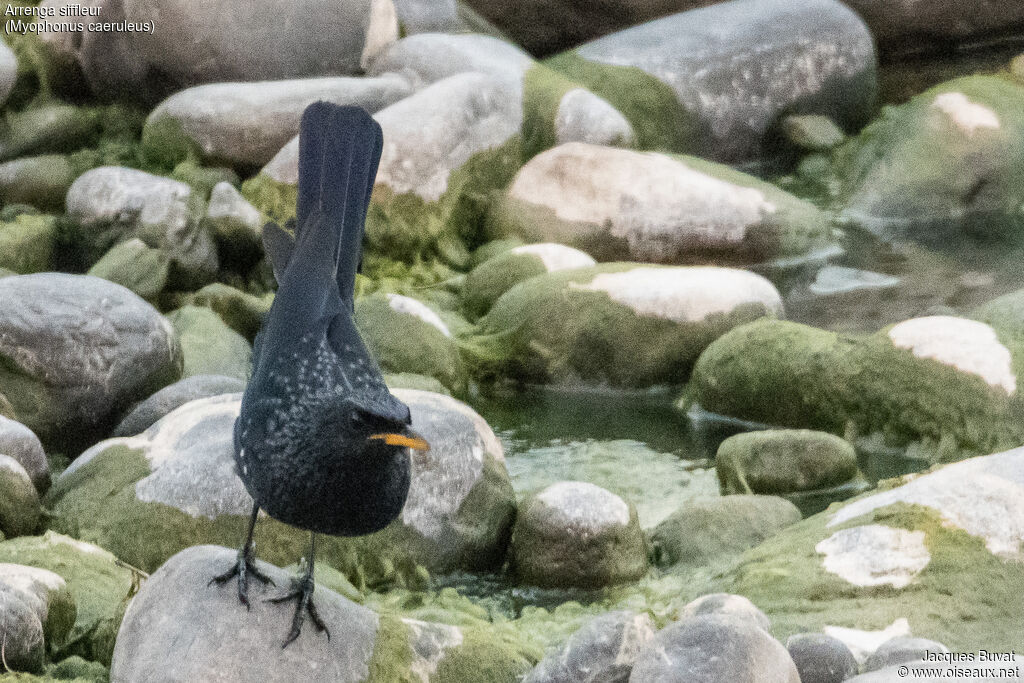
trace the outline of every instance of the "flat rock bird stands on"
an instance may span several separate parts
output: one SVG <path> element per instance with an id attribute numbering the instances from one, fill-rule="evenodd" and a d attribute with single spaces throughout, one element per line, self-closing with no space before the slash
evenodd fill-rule
<path id="1" fill-rule="evenodd" d="M 311 531 L 309 561 L 292 591 L 273 601 L 298 601 L 287 644 L 298 637 L 306 611 L 319 630 L 327 630 L 312 603 L 315 533 L 355 537 L 380 530 L 398 516 L 405 502 L 410 484 L 410 449 L 427 450 L 428 444 L 409 429 L 410 409 L 391 394 L 355 326 L 352 318 L 355 277 L 360 265 L 364 221 L 382 149 L 382 132 L 378 124 L 362 109 L 317 102 L 304 111 L 300 133 L 299 188 L 294 238 L 273 223 L 264 227 L 263 241 L 279 284 L 275 300 L 255 341 L 253 374 L 245 392 L 234 430 L 236 468 L 254 502 L 247 535 L 234 567 L 212 580 L 221 584 L 237 576 L 239 600 L 248 607 L 248 579 L 269 580 L 253 566 L 253 531 L 260 507 L 273 518 Z"/>

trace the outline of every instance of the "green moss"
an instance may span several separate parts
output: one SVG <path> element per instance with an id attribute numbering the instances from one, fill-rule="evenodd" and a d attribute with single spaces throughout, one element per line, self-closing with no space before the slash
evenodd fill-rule
<path id="1" fill-rule="evenodd" d="M 189 159 L 176 165 L 170 175 L 172 179 L 188 184 L 205 200 L 209 198 L 214 186 L 221 182 L 227 182 L 235 187 L 241 182 L 237 174 L 230 168 L 201 166 Z"/>
<path id="2" fill-rule="evenodd" d="M 0 562 L 12 562 L 47 569 L 61 576 L 74 597 L 77 610 L 76 620 L 70 636 L 60 649 L 60 656 L 77 655 L 109 666 L 112 650 L 112 640 L 108 644 L 103 634 L 116 631 L 128 600 L 133 593 L 133 573 L 129 568 L 119 565 L 113 555 L 106 552 L 79 548 L 74 540 L 49 530 L 43 537 L 24 537 L 0 543 Z"/>
<path id="3" fill-rule="evenodd" d="M 417 374 L 407 373 L 385 373 L 385 381 L 389 388 L 393 390 L 399 388 L 426 391 L 448 395 L 451 395 L 450 391 L 435 378 Z"/>
<path id="4" fill-rule="evenodd" d="M 618 109 L 632 125 L 637 135 L 638 148 L 700 153 L 706 145 L 708 131 L 702 130 L 695 116 L 687 112 L 680 104 L 673 90 L 666 84 L 638 68 L 603 64 L 585 59 L 575 51 L 569 51 L 545 60 L 544 65 L 562 74 L 573 82 L 580 83 Z M 554 85 L 548 85 L 549 90 L 554 90 Z"/>
<path id="5" fill-rule="evenodd" d="M 857 457 L 852 445 L 835 435 L 807 430 L 766 430 L 734 435 L 722 442 L 716 454 L 716 469 L 723 494 L 744 493 L 782 494 L 797 491 L 807 491 L 838 486 L 857 475 Z"/>
<path id="6" fill-rule="evenodd" d="M 172 117 L 162 117 L 156 121 L 147 123 L 142 130 L 142 148 L 144 156 L 148 163 L 163 167 L 174 167 L 185 162 L 191 162 L 197 166 L 201 163 L 201 151 L 198 145 L 184 130 L 180 122 Z"/>
<path id="7" fill-rule="evenodd" d="M 517 284 L 532 277 L 549 272 L 542 261 L 537 255 L 505 253 L 483 262 L 467 275 L 462 288 L 462 298 L 464 309 L 470 318 L 476 318 L 486 313 L 499 297 Z"/>
<path id="8" fill-rule="evenodd" d="M 447 650 L 438 665 L 436 672 L 430 677 L 431 683 L 475 683 L 479 681 L 486 681 L 496 683 L 517 683 L 522 677 L 537 661 L 524 656 L 516 642 L 509 642 L 502 639 L 500 634 L 491 629 L 477 629 L 469 627 L 462 629 L 463 641 L 458 647 Z"/>
<path id="9" fill-rule="evenodd" d="M 579 85 L 556 71 L 540 64 L 536 64 L 525 72 L 523 79 L 523 160 L 525 161 L 537 154 L 556 145 L 556 136 L 555 123 L 559 106 L 565 94 Z"/>
<path id="10" fill-rule="evenodd" d="M 411 634 L 408 627 L 397 616 L 381 614 L 377 631 L 377 639 L 372 656 L 368 664 L 369 672 L 367 681 L 394 681 L 398 683 L 419 683 L 422 679 L 413 675 L 409 670 L 414 656 L 410 642 Z"/>
<path id="11" fill-rule="evenodd" d="M 5 267 L 22 274 L 48 271 L 52 269 L 53 252 L 57 236 L 56 220 L 51 216 L 22 214 L 9 222 L 0 222 L 0 267 Z"/>
<path id="12" fill-rule="evenodd" d="M 1024 444 L 1024 405 L 1018 395 L 1010 396 L 984 382 L 981 378 L 893 346 L 884 331 L 865 337 L 842 335 L 790 322 L 765 320 L 738 327 L 714 342 L 699 358 L 681 406 L 686 407 L 695 402 L 711 412 L 775 426 L 816 429 L 842 435 L 851 429 L 860 436 L 880 432 L 890 445 L 904 447 L 913 442 L 946 443 L 947 457 L 960 458 L 975 454 L 992 452 Z M 1013 353 L 1015 365 L 1020 362 L 1020 351 Z M 1000 339 L 1013 349 L 1012 340 Z"/>
<path id="13" fill-rule="evenodd" d="M 196 306 L 206 307 L 216 312 L 227 325 L 250 341 L 254 339 L 262 324 L 263 319 L 269 311 L 274 298 L 273 294 L 258 296 L 253 295 L 222 283 L 215 283 L 206 286 L 187 298 L 188 302 Z"/>
<path id="14" fill-rule="evenodd" d="M 274 221 L 283 226 L 288 219 L 295 216 L 298 190 L 297 186 L 277 181 L 262 173 L 242 183 L 241 192 L 248 201 Z"/>
<path id="15" fill-rule="evenodd" d="M 47 152 L 67 152 L 87 146 L 98 138 L 100 127 L 99 112 L 93 108 L 77 107 L 64 104 L 46 104 L 15 113 L 8 112 L 0 126 L 0 162 L 22 156 Z"/>
<path id="16" fill-rule="evenodd" d="M 114 246 L 98 261 L 90 268 L 87 274 L 106 279 L 126 287 L 144 299 L 153 299 L 163 290 L 167 283 L 170 261 L 166 253 L 161 250 L 148 247 L 140 239 L 133 239 Z"/>
<path id="17" fill-rule="evenodd" d="M 218 314 L 207 308 L 187 305 L 170 313 L 167 317 L 178 333 L 184 360 L 182 377 L 204 374 L 220 374 L 247 380 L 251 369 L 252 349 L 248 341 L 225 323 Z"/>
<path id="18" fill-rule="evenodd" d="M 605 292 L 573 287 L 571 283 L 589 283 L 597 274 L 630 271 L 638 266 L 633 263 L 619 263 L 552 273 L 524 281 L 505 293 L 479 322 L 475 332 L 461 340 L 463 354 L 475 375 L 487 380 L 505 376 L 524 382 L 582 381 L 624 387 L 680 384 L 685 381 L 695 360 L 704 348 L 731 327 L 766 313 L 762 305 L 742 305 L 727 314 L 716 314 L 696 322 L 681 323 L 649 315 L 639 315 L 630 307 L 613 301 Z"/>
<path id="19" fill-rule="evenodd" d="M 774 635 L 782 639 L 795 632 L 819 630 L 827 624 L 870 630 L 883 629 L 899 618 L 907 618 L 914 636 L 934 639 L 957 651 L 1021 649 L 1024 644 L 1019 627 L 1019 616 L 1024 606 L 1024 565 L 996 557 L 986 549 L 984 541 L 949 525 L 931 508 L 900 503 L 887 506 L 833 528 L 826 528 L 829 514 L 817 515 L 791 527 L 748 552 L 721 583 L 720 589 L 745 595 L 772 618 Z M 910 586 L 899 590 L 890 586 L 858 587 L 823 569 L 815 545 L 836 531 L 868 523 L 924 532 L 931 560 Z"/>

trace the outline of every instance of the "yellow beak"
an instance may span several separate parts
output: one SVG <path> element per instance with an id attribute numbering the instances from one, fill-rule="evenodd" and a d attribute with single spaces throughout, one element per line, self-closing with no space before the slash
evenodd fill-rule
<path id="1" fill-rule="evenodd" d="M 419 451 L 429 451 L 430 447 L 429 443 L 421 437 L 417 435 L 408 436 L 408 435 L 392 433 L 381 433 L 372 435 L 367 438 L 383 440 L 387 445 L 408 447 L 408 448 Z"/>

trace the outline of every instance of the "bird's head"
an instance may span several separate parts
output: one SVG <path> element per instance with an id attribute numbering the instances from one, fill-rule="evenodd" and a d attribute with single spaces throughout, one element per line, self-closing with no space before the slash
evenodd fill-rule
<path id="1" fill-rule="evenodd" d="M 342 440 L 352 448 L 372 458 L 376 455 L 392 454 L 399 450 L 409 449 L 415 453 L 425 453 L 431 449 L 429 443 L 412 429 L 406 421 L 382 416 L 376 413 L 348 404 L 340 416 L 342 423 L 339 430 Z"/>

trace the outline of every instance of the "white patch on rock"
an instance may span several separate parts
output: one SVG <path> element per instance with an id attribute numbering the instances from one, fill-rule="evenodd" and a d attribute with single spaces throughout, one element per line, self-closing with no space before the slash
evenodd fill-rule
<path id="1" fill-rule="evenodd" d="M 372 61 L 399 38 L 399 26 L 396 8 L 392 0 L 372 0 L 368 20 L 368 25 L 365 32 L 366 38 L 360 59 L 360 66 L 365 70 Z"/>
<path id="2" fill-rule="evenodd" d="M 973 135 L 978 128 L 1000 129 L 1000 122 L 996 113 L 989 108 L 971 101 L 963 93 L 955 92 L 938 94 L 931 105 L 946 114 L 957 126 L 969 136 Z"/>
<path id="3" fill-rule="evenodd" d="M 895 588 L 905 588 L 930 562 L 930 555 L 925 543 L 925 533 L 921 531 L 911 531 L 873 524 L 841 530 L 816 545 L 815 551 L 824 555 L 823 564 L 824 569 L 857 586 L 889 585 Z"/>
<path id="4" fill-rule="evenodd" d="M 569 283 L 569 289 L 603 291 L 614 301 L 630 307 L 638 314 L 668 319 L 680 323 L 701 321 L 714 314 L 726 314 L 745 304 L 761 304 L 768 311 L 776 315 L 784 313 L 780 294 L 774 286 L 762 276 L 742 270 L 707 266 L 709 267 L 638 267 L 627 271 L 597 274 L 590 283 Z"/>
<path id="5" fill-rule="evenodd" d="M 615 494 L 591 483 L 569 481 L 552 484 L 539 493 L 535 499 L 552 509 L 559 511 L 566 521 L 566 525 L 597 532 L 611 525 L 627 526 L 630 521 L 629 505 Z"/>
<path id="6" fill-rule="evenodd" d="M 430 404 L 436 411 L 453 410 L 470 419 L 482 443 L 482 447 L 473 449 L 474 457 L 482 463 L 485 452 L 501 462 L 505 462 L 502 443 L 495 434 L 493 430 L 483 417 L 468 405 L 449 396 L 428 391 L 412 389 L 394 389 L 393 394 L 405 403 L 416 402 Z"/>
<path id="7" fill-rule="evenodd" d="M 410 642 L 413 658 L 409 665 L 409 670 L 411 674 L 417 677 L 424 683 L 429 683 L 431 676 L 436 673 L 439 664 L 448 649 L 461 645 L 464 639 L 462 631 L 457 627 L 439 623 L 426 622 L 413 619 L 403 618 L 402 622 L 409 628 Z"/>
<path id="8" fill-rule="evenodd" d="M 511 253 L 517 255 L 527 255 L 534 256 L 541 260 L 545 268 L 549 272 L 593 266 L 597 263 L 591 256 L 577 249 L 568 246 L 555 243 L 539 243 L 520 246 L 512 249 Z"/>
<path id="9" fill-rule="evenodd" d="M 1010 351 L 999 341 L 995 331 L 985 323 L 952 316 L 930 316 L 903 321 L 889 330 L 888 335 L 895 347 L 909 349 L 917 357 L 928 358 L 978 376 L 991 386 L 1002 388 L 1008 395 L 1014 395 L 1016 388 L 1016 377 L 1013 369 Z"/>
<path id="10" fill-rule="evenodd" d="M 414 316 L 438 329 L 447 337 L 452 337 L 451 333 L 449 329 L 437 314 L 425 304 L 413 298 L 401 295 L 390 293 L 386 295 L 389 302 L 390 307 L 397 312 Z"/>
<path id="11" fill-rule="evenodd" d="M 560 220 L 607 226 L 612 236 L 625 239 L 636 258 L 654 258 L 665 249 L 666 243 L 689 241 L 705 245 L 730 245 L 740 243 L 746 238 L 748 229 L 756 226 L 777 209 L 759 190 L 734 184 L 691 168 L 682 162 L 659 153 L 634 151 L 575 142 L 562 145 L 537 155 L 519 170 L 508 192 L 509 198 L 551 209 Z"/>
<path id="12" fill-rule="evenodd" d="M 57 591 L 66 587 L 66 582 L 62 577 L 51 571 L 45 569 L 24 565 L 8 563 L 0 563 L 0 582 L 8 585 L 17 590 L 33 593 L 33 584 L 41 584 L 51 591 Z"/>
<path id="13" fill-rule="evenodd" d="M 575 142 L 623 147 L 632 147 L 636 141 L 636 135 L 633 127 L 623 114 L 607 101 L 588 90 L 581 88 L 575 88 L 565 93 L 560 102 L 555 117 L 556 144 Z"/>
<path id="14" fill-rule="evenodd" d="M 862 665 L 870 655 L 874 653 L 882 644 L 893 638 L 910 635 L 910 628 L 907 618 L 898 618 L 889 626 L 884 629 L 876 631 L 868 631 L 836 626 L 825 626 L 822 631 L 827 635 L 835 638 L 844 643 L 854 656 L 858 663 Z"/>
<path id="15" fill-rule="evenodd" d="M 206 213 L 206 218 L 214 221 L 221 220 L 226 220 L 244 225 L 259 237 L 263 224 L 263 217 L 261 212 L 251 204 L 228 182 L 219 182 L 212 190 Z"/>
<path id="16" fill-rule="evenodd" d="M 846 505 L 833 514 L 828 526 L 835 526 L 895 503 L 917 504 L 934 509 L 945 523 L 984 540 L 989 552 L 1009 558 L 1019 558 L 1024 540 L 1024 447 L 988 456 L 980 456 L 945 466 L 937 471 L 922 475 L 901 486 L 860 499 Z"/>

